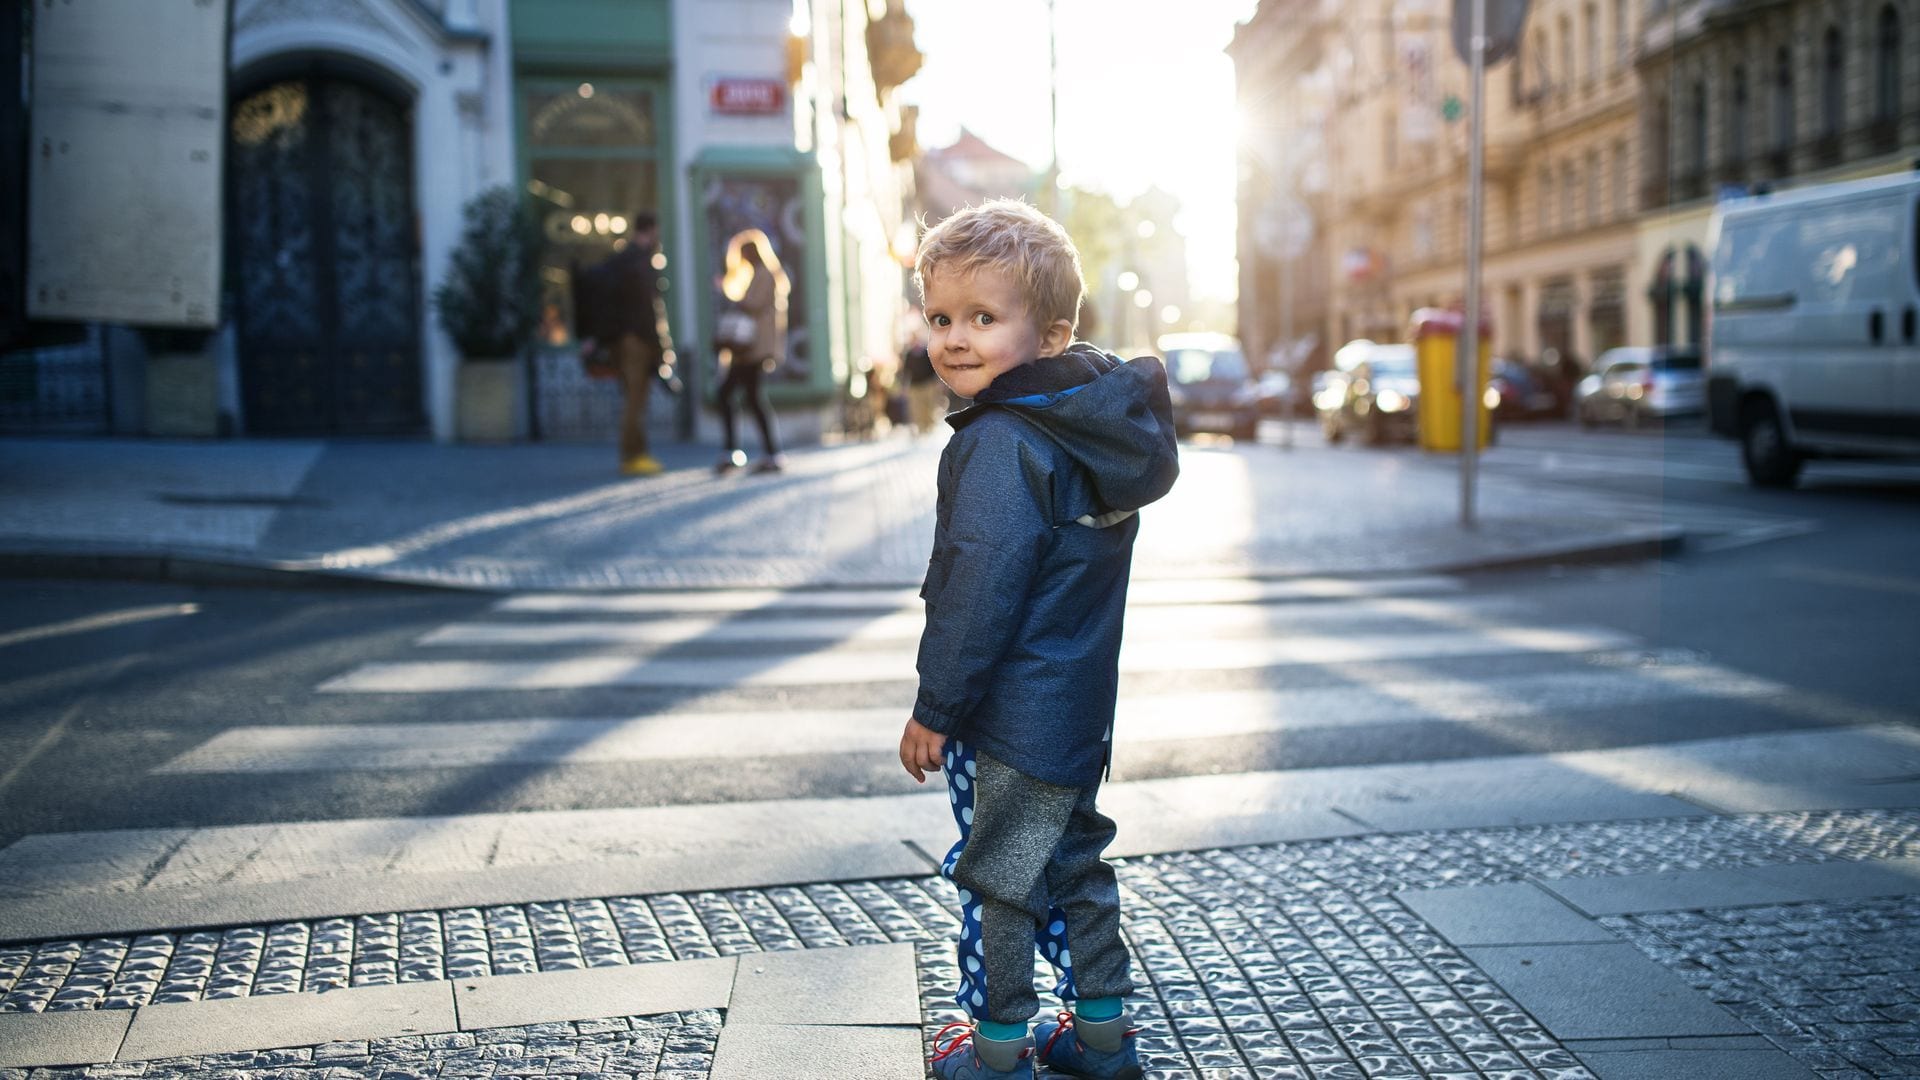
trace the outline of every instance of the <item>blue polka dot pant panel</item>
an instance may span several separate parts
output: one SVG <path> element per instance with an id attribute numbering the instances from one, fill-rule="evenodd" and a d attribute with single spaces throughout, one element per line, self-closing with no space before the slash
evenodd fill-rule
<path id="1" fill-rule="evenodd" d="M 1033 986 L 1033 951 L 1036 947 L 1057 974 L 1055 993 L 1067 1002 L 1083 997 L 1123 997 L 1132 990 L 1129 959 L 1119 932 L 1119 900 L 1115 874 L 1100 856 L 1115 834 L 1115 825 L 1095 808 L 1097 785 L 1076 789 L 1037 781 L 954 738 L 944 747 L 949 796 L 961 837 L 943 860 L 941 872 L 957 886 L 961 909 L 961 932 L 957 957 L 962 981 L 954 999 L 972 1018 L 1021 1024 L 1037 1013 L 1040 1004 Z"/>

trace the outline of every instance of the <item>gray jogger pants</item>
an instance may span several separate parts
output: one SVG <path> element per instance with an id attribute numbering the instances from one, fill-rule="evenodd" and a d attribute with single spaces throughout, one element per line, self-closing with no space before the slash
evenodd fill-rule
<path id="1" fill-rule="evenodd" d="M 1036 947 L 1060 977 L 1054 991 L 1065 1001 L 1125 996 L 1133 989 L 1128 955 L 1120 934 L 1116 875 L 1100 855 L 1115 835 L 1114 823 L 1096 810 L 1097 783 L 1083 789 L 1052 785 L 1027 776 L 951 737 L 944 753 L 950 796 L 961 837 L 944 859 L 941 872 L 958 886 L 962 922 L 958 956 L 961 984 L 955 1000 L 976 1020 L 1023 1024 L 1038 1011 L 1032 955 Z"/>

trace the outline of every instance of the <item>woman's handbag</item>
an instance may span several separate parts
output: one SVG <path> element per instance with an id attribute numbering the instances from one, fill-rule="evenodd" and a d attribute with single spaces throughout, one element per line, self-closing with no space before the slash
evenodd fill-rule
<path id="1" fill-rule="evenodd" d="M 718 347 L 734 350 L 751 346 L 757 337 L 757 323 L 751 315 L 737 307 L 726 307 L 719 313 L 716 323 L 715 340 Z"/>

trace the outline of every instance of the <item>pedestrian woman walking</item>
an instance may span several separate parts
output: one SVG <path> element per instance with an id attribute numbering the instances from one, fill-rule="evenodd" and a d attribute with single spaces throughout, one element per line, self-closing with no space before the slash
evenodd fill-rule
<path id="1" fill-rule="evenodd" d="M 784 465 L 762 380 L 764 375 L 780 362 L 784 352 L 790 284 L 766 234 L 758 229 L 745 229 L 728 241 L 724 271 L 714 279 L 724 299 L 722 323 L 739 323 L 738 329 L 722 324 L 717 335 L 726 372 L 718 389 L 718 405 L 723 423 L 726 449 L 715 470 L 724 474 L 745 465 L 746 459 L 737 442 L 733 398 L 738 391 L 752 411 L 762 438 L 764 454 L 752 467 L 752 472 L 778 472 Z"/>

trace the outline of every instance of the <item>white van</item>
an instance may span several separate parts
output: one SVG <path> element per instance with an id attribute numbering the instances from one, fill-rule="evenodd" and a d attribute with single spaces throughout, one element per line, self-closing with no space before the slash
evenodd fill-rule
<path id="1" fill-rule="evenodd" d="M 1748 477 L 1756 485 L 1791 486 L 1805 460 L 1819 457 L 1920 456 L 1920 251 L 1920 171 L 1731 200 L 1716 209 L 1711 226 L 1710 312 L 1707 342 L 1709 414 L 1715 432 L 1741 441 Z"/>

